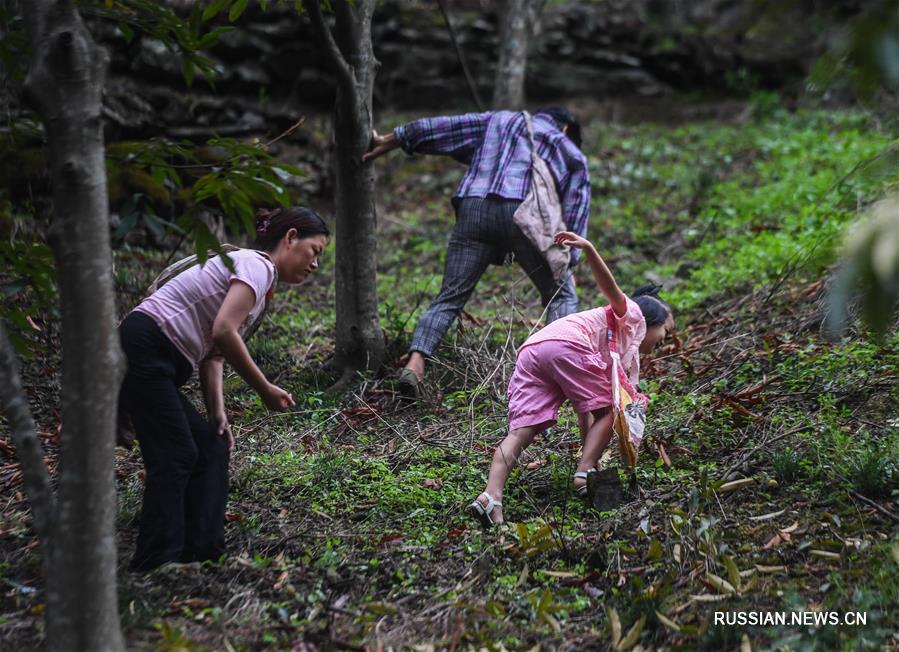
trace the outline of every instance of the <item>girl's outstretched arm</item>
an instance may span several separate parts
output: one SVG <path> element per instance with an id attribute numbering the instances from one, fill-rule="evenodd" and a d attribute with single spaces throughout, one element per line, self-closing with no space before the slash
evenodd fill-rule
<path id="1" fill-rule="evenodd" d="M 564 231 L 555 235 L 555 245 L 567 245 L 584 251 L 587 260 L 591 268 L 598 287 L 606 297 L 617 316 L 624 317 L 627 308 L 626 297 L 617 284 L 612 274 L 592 243 L 572 232 Z"/>

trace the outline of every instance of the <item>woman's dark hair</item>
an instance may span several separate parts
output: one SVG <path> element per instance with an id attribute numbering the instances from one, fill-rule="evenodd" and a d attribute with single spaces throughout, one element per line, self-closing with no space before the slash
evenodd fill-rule
<path id="1" fill-rule="evenodd" d="M 544 114 L 550 117 L 558 124 L 560 128 L 566 126 L 568 127 L 566 134 L 569 139 L 580 149 L 582 145 L 582 140 L 581 127 L 578 121 L 567 109 L 560 107 L 546 107 L 538 110 L 537 114 Z"/>
<path id="2" fill-rule="evenodd" d="M 253 247 L 262 251 L 271 252 L 276 248 L 278 243 L 291 228 L 296 230 L 300 239 L 322 234 L 329 237 L 329 231 L 323 219 L 313 210 L 303 207 L 290 207 L 292 208 L 258 209 L 256 216 L 256 227 L 257 235 Z"/>
<path id="3" fill-rule="evenodd" d="M 657 295 L 663 287 L 652 284 L 647 284 L 636 289 L 630 298 L 639 306 L 645 319 L 647 327 L 664 324 L 672 313 L 671 307 Z"/>

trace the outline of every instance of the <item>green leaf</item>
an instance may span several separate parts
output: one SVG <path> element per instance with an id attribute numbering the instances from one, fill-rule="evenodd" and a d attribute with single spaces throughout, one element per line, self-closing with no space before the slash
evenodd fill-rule
<path id="1" fill-rule="evenodd" d="M 609 625 L 612 644 L 617 648 L 618 645 L 621 639 L 622 628 L 619 616 L 617 611 L 614 607 L 606 606 L 605 608 Z"/>
<path id="2" fill-rule="evenodd" d="M 248 3 L 248 0 L 236 0 L 229 10 L 228 18 L 230 22 L 234 22 L 240 17 L 247 7 Z"/>
<path id="3" fill-rule="evenodd" d="M 195 76 L 195 70 L 194 65 L 190 58 L 185 55 L 182 59 L 181 70 L 182 74 L 188 87 L 192 86 Z"/>
<path id="4" fill-rule="evenodd" d="M 649 548 L 648 557 L 650 561 L 657 561 L 661 559 L 663 555 L 664 550 L 662 545 L 657 539 L 653 539 L 651 543 Z"/>
<path id="5" fill-rule="evenodd" d="M 616 650 L 623 651 L 621 652 L 628 650 L 636 644 L 643 629 L 647 617 L 644 614 L 631 628 L 623 639 L 616 646 Z"/>
<path id="6" fill-rule="evenodd" d="M 218 241 L 203 222 L 197 221 L 195 227 L 195 249 L 199 265 L 204 264 L 208 258 L 208 251 L 217 247 Z"/>
<path id="7" fill-rule="evenodd" d="M 199 40 L 197 44 L 198 49 L 208 49 L 217 43 L 223 34 L 233 31 L 235 28 L 231 26 L 222 26 L 214 29 L 203 35 Z"/>
<path id="8" fill-rule="evenodd" d="M 728 574 L 728 578 L 738 593 L 741 591 L 742 583 L 739 570 L 732 557 L 725 555 L 723 558 L 723 562 Z"/>
<path id="9" fill-rule="evenodd" d="M 279 162 L 276 166 L 272 166 L 272 170 L 283 180 L 287 179 L 280 173 L 282 172 L 301 177 L 307 174 L 304 170 L 296 166 Z"/>
<path id="10" fill-rule="evenodd" d="M 202 17 L 203 21 L 208 21 L 222 12 L 231 0 L 215 0 L 210 4 L 209 4 L 203 12 Z"/>
<path id="11" fill-rule="evenodd" d="M 731 583 L 716 575 L 706 572 L 706 581 L 717 590 L 720 594 L 732 595 L 736 593 L 736 589 Z"/>
<path id="12" fill-rule="evenodd" d="M 124 38 L 126 43 L 129 44 L 133 41 L 134 37 L 134 31 L 128 24 L 123 21 L 119 21 L 118 26 Z"/>

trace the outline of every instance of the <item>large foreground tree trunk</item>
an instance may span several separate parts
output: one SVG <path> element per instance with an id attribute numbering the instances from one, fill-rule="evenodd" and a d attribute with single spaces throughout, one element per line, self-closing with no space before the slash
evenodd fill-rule
<path id="1" fill-rule="evenodd" d="M 499 11 L 500 35 L 499 60 L 495 79 L 493 100 L 492 104 L 494 109 L 521 110 L 525 103 L 525 85 L 527 61 L 531 39 L 537 31 L 541 11 L 545 0 L 501 0 Z"/>
<path id="2" fill-rule="evenodd" d="M 385 342 L 379 322 L 376 279 L 377 265 L 377 221 L 374 197 L 374 176 L 372 162 L 362 163 L 362 156 L 369 146 L 372 130 L 372 95 L 377 63 L 372 50 L 371 21 L 376 0 L 332 0 L 336 21 L 334 34 L 328 29 L 317 0 L 305 3 L 312 23 L 337 73 L 337 90 L 334 129 L 336 156 L 336 265 L 335 278 L 337 335 L 335 365 L 342 373 L 341 383 L 347 383 L 356 371 L 363 369 L 375 370 L 381 366 L 385 353 Z"/>
<path id="3" fill-rule="evenodd" d="M 32 0 L 24 13 L 34 56 L 25 83 L 26 97 L 42 119 L 48 138 L 53 189 L 53 218 L 50 239 L 59 278 L 62 343 L 62 422 L 56 507 L 45 543 L 47 645 L 50 650 L 119 650 L 124 648 L 119 624 L 116 585 L 114 450 L 117 397 L 124 365 L 116 331 L 101 107 L 108 56 L 91 38 L 71 0 Z"/>

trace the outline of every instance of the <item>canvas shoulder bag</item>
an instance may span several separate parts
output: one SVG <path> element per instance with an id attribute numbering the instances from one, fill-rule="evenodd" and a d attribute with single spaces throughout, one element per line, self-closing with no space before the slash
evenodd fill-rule
<path id="1" fill-rule="evenodd" d="M 534 138 L 532 119 L 528 112 L 523 112 L 527 127 L 531 151 L 531 183 L 528 193 L 513 215 L 513 220 L 530 242 L 534 244 L 548 264 L 556 281 L 561 282 L 570 262 L 569 247 L 554 244 L 555 235 L 567 228 L 562 218 L 562 210 L 554 179 L 546 162 L 538 155 Z"/>

